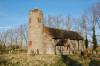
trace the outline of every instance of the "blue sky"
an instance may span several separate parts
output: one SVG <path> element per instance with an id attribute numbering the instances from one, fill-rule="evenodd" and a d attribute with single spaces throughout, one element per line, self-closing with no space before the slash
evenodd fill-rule
<path id="1" fill-rule="evenodd" d="M 28 15 L 30 10 L 35 8 L 39 8 L 43 11 L 44 15 L 59 15 L 61 14 L 65 16 L 70 15 L 74 16 L 72 17 L 77 17 L 81 15 L 85 10 L 93 4 L 97 2 L 100 2 L 100 0 L 0 0 L 0 31 L 10 28 L 16 27 L 20 25 L 21 24 L 28 23 Z"/>

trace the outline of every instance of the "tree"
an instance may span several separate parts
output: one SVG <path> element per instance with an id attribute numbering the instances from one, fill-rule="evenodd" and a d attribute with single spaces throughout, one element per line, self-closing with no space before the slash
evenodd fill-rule
<path id="1" fill-rule="evenodd" d="M 14 38 L 14 33 L 13 32 L 14 30 L 13 29 L 9 29 L 8 31 L 7 29 L 8 35 L 8 41 L 11 46 L 12 46 L 14 41 L 13 42 Z"/>
<path id="2" fill-rule="evenodd" d="M 88 23 L 88 19 L 86 15 L 84 13 L 82 16 L 82 20 L 80 26 L 81 24 L 81 29 L 83 33 L 83 36 L 85 40 L 85 47 L 87 50 L 88 46 L 88 35 L 89 29 L 88 28 L 89 24 Z"/>
<path id="3" fill-rule="evenodd" d="M 92 36 L 93 44 L 93 50 L 96 50 L 97 46 L 97 41 L 95 32 L 95 28 L 93 27 L 92 31 L 93 29 L 93 38 Z"/>
<path id="4" fill-rule="evenodd" d="M 86 35 L 85 46 L 86 50 L 88 47 L 88 42 L 87 33 Z"/>
<path id="5" fill-rule="evenodd" d="M 89 26 L 88 24 L 89 27 L 87 28 L 91 30 L 90 34 L 93 35 L 91 36 L 93 45 L 93 50 L 96 50 L 97 46 L 98 47 L 97 43 L 96 32 L 98 29 L 97 25 L 98 27 L 100 23 L 100 3 L 97 3 L 94 5 L 89 9 L 87 14 L 88 18 L 88 22 Z"/>
<path id="6" fill-rule="evenodd" d="M 17 28 L 18 32 L 19 42 L 21 47 L 27 45 L 28 37 L 28 26 L 25 24 L 21 25 L 20 25 L 18 29 Z"/>
<path id="7" fill-rule="evenodd" d="M 71 16 L 67 16 L 66 24 L 67 30 L 71 30 L 72 26 L 72 20 Z"/>
<path id="8" fill-rule="evenodd" d="M 100 9 L 97 8 L 100 8 L 100 5 L 97 3 L 96 5 L 92 7 L 92 30 L 93 34 L 92 38 L 93 42 L 93 50 L 97 50 L 96 49 L 98 45 L 97 45 L 96 32 L 96 25 L 98 21 L 99 20 L 96 20 L 100 18 L 98 17 L 100 13 Z"/>

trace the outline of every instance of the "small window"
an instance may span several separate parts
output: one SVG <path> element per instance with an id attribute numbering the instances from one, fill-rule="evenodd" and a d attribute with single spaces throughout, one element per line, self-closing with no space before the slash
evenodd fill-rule
<path id="1" fill-rule="evenodd" d="M 29 18 L 29 24 L 31 24 L 31 18 Z"/>
<path id="2" fill-rule="evenodd" d="M 32 41 L 29 41 L 29 48 L 32 48 Z"/>
<path id="3" fill-rule="evenodd" d="M 29 18 L 29 28 L 31 28 L 31 18 Z"/>
<path id="4" fill-rule="evenodd" d="M 37 21 L 40 23 L 41 22 L 41 18 L 38 17 Z"/>

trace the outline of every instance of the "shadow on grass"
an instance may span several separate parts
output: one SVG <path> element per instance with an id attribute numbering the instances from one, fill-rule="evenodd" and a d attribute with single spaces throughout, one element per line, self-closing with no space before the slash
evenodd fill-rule
<path id="1" fill-rule="evenodd" d="M 67 66 L 81 66 L 83 65 L 78 62 L 74 60 L 69 57 L 67 56 L 69 55 L 61 55 L 63 61 L 66 65 Z"/>
<path id="2" fill-rule="evenodd" d="M 91 60 L 91 63 L 90 61 L 89 66 L 100 66 L 100 60 Z"/>
<path id="3" fill-rule="evenodd" d="M 0 66 L 6 64 L 7 62 L 7 61 L 3 55 L 1 58 L 0 56 Z"/>

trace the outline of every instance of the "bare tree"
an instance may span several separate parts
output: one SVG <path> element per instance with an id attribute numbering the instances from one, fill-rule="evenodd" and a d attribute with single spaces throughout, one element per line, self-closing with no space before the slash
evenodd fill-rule
<path id="1" fill-rule="evenodd" d="M 60 15 L 58 16 L 48 16 L 48 21 L 47 19 L 48 25 L 49 27 L 61 29 L 62 28 L 63 20 L 62 16 Z"/>
<path id="2" fill-rule="evenodd" d="M 88 34 L 89 30 L 88 32 L 88 27 L 89 23 L 88 25 L 88 19 L 86 15 L 84 13 L 82 16 L 82 20 L 80 26 L 81 24 L 81 28 L 84 36 L 85 42 L 85 47 L 87 50 L 88 46 Z"/>
<path id="3" fill-rule="evenodd" d="M 96 3 L 93 7 L 92 6 L 89 12 L 90 14 L 89 13 L 90 18 L 89 16 L 90 20 L 92 31 L 93 34 L 92 35 L 93 46 L 93 50 L 97 50 L 96 49 L 98 45 L 97 44 L 97 40 L 96 35 L 97 25 L 100 21 L 99 22 L 100 18 L 100 3 Z M 91 15 L 91 16 L 90 17 L 90 15 Z"/>
<path id="4" fill-rule="evenodd" d="M 2 47 L 5 46 L 6 40 L 5 41 L 6 38 L 3 33 L 4 32 L 0 32 L 0 48 L 4 48 Z"/>
<path id="5" fill-rule="evenodd" d="M 66 23 L 67 30 L 71 30 L 72 26 L 72 17 L 71 16 L 67 16 L 66 20 L 67 18 Z"/>
<path id="6" fill-rule="evenodd" d="M 18 33 L 18 29 L 15 29 L 14 32 L 14 41 L 17 46 L 18 44 L 18 37 L 19 37 Z"/>
<path id="7" fill-rule="evenodd" d="M 25 42 L 25 43 L 27 47 L 28 37 L 28 28 L 26 24 L 25 24 L 21 27 L 23 27 L 23 32 L 22 36 L 23 34 L 23 39 Z"/>
<path id="8" fill-rule="evenodd" d="M 26 24 L 25 24 L 23 25 L 22 25 L 17 29 L 18 31 L 19 42 L 21 46 L 21 47 L 27 45 L 28 37 L 28 28 Z"/>
<path id="9" fill-rule="evenodd" d="M 13 29 L 10 29 L 6 32 L 8 32 L 8 39 L 9 39 L 8 41 L 12 47 L 13 43 L 13 37 L 14 39 Z"/>
<path id="10" fill-rule="evenodd" d="M 28 36 L 28 28 L 26 24 L 25 24 L 21 25 L 21 26 L 17 28 L 9 29 L 6 31 L 0 32 L 0 44 L 2 44 L 4 46 L 9 46 L 9 48 L 16 46 L 20 46 L 19 45 L 21 46 L 19 47 L 27 46 Z M 22 45 L 23 45 L 24 46 L 22 46 Z"/>

